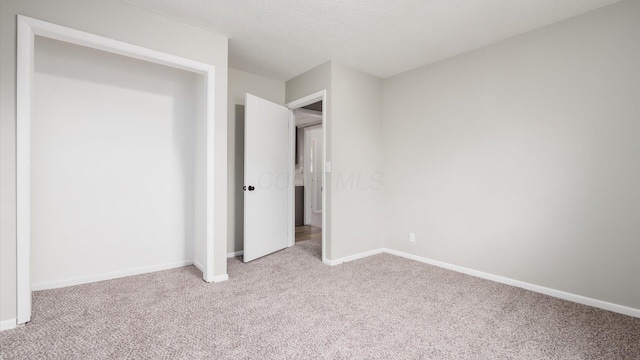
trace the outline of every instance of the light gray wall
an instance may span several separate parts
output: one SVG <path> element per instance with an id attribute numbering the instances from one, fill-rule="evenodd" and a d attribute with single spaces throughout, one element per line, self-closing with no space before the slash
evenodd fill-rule
<path id="1" fill-rule="evenodd" d="M 384 80 L 385 247 L 526 282 L 640 309 L 640 79 L 640 1 L 625 1 L 465 54 Z M 417 241 L 413 244 L 408 241 L 408 232 L 416 232 Z"/>
<path id="2" fill-rule="evenodd" d="M 286 87 L 287 103 L 323 89 L 328 90 L 325 119 L 327 137 L 326 161 L 332 162 L 332 171 L 326 177 L 326 195 L 329 200 L 323 214 L 331 219 L 323 230 L 327 238 L 326 253 L 327 259 L 334 260 L 381 247 L 383 240 L 382 216 L 383 212 L 382 163 L 382 80 L 334 61 L 329 61 L 287 82 Z"/>
<path id="3" fill-rule="evenodd" d="M 319 91 L 326 89 L 328 93 L 326 97 L 330 97 L 329 91 L 331 87 L 331 73 L 332 63 L 331 61 L 327 61 L 291 79 L 286 82 L 286 102 L 288 103 Z"/>
<path id="4" fill-rule="evenodd" d="M 382 113 L 382 80 L 378 78 L 337 62 L 333 62 L 332 71 L 332 124 L 331 128 L 332 162 L 332 178 L 330 183 L 332 192 L 332 259 L 336 259 L 383 247 L 383 180 Z"/>
<path id="5" fill-rule="evenodd" d="M 228 85 L 228 175 L 228 246 L 228 253 L 243 250 L 243 239 L 244 193 L 242 189 L 244 180 L 244 108 L 246 92 L 251 94 L 282 105 L 285 103 L 285 82 L 257 75 L 237 69 L 229 68 Z"/>
<path id="6" fill-rule="evenodd" d="M 0 320 L 8 320 L 16 317 L 16 256 L 15 129 L 16 14 L 24 15 L 184 57 L 216 66 L 215 111 L 216 120 L 215 131 L 215 225 L 215 274 L 226 274 L 227 222 L 227 59 L 227 38 L 115 0 L 60 0 L 56 1 L 36 0 L 1 0 L 0 5 L 0 293 Z"/>

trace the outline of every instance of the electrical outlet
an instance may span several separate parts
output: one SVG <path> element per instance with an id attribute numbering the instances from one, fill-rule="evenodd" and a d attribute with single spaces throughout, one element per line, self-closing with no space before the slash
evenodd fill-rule
<path id="1" fill-rule="evenodd" d="M 415 237 L 415 233 L 410 233 L 409 236 L 409 241 L 413 243 L 417 242 L 416 241 Z"/>

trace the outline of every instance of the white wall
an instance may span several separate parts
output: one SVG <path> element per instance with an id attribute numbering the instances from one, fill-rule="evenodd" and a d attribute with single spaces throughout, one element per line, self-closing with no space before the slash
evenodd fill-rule
<path id="1" fill-rule="evenodd" d="M 243 250 L 244 202 L 244 193 L 242 189 L 244 181 L 244 108 L 246 92 L 284 106 L 285 96 L 285 82 L 257 75 L 237 69 L 229 68 L 228 97 L 228 189 L 229 193 L 228 202 L 228 252 L 235 252 Z"/>
<path id="2" fill-rule="evenodd" d="M 16 25 L 16 14 L 20 14 L 176 55 L 213 65 L 216 69 L 215 104 L 215 168 L 214 191 L 215 197 L 214 220 L 215 275 L 226 274 L 227 220 L 227 152 L 227 38 L 115 0 L 59 0 L 55 1 L 37 0 L 1 0 L 0 5 L 0 294 L 0 320 L 10 320 L 16 317 L 16 233 L 15 153 Z"/>
<path id="3" fill-rule="evenodd" d="M 111 273 L 126 273 L 133 270 L 183 265 L 193 261 L 195 237 L 194 231 L 195 161 L 195 121 L 204 121 L 202 112 L 198 113 L 195 101 L 198 83 L 195 74 L 53 40 L 37 37 L 35 44 L 35 79 L 32 124 L 32 244 L 32 286 L 37 289 L 63 284 L 78 278 L 92 278 Z"/>
<path id="4" fill-rule="evenodd" d="M 385 247 L 526 282 L 635 308 L 640 307 L 640 138 L 640 1 L 625 1 L 465 54 L 384 80 Z M 416 244 L 407 241 L 409 232 L 416 232 Z"/>

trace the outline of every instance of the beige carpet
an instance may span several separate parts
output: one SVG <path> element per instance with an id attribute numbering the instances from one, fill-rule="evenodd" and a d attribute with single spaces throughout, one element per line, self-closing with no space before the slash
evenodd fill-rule
<path id="1" fill-rule="evenodd" d="M 25 327 L 0 333 L 0 359 L 409 359 L 640 359 L 640 319 L 633 318 L 568 302 L 385 254 L 333 267 L 320 263 L 320 241 L 308 241 L 246 265 L 237 259 L 229 260 L 229 282 L 206 285 L 195 267 L 189 267 L 91 284 L 34 293 L 34 320 Z"/>

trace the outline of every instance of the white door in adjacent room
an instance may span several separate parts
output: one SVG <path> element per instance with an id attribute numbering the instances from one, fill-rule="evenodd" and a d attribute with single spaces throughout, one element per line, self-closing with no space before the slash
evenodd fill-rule
<path id="1" fill-rule="evenodd" d="M 305 135 L 304 163 L 305 185 L 305 216 L 306 224 L 318 228 L 322 228 L 322 217 L 323 167 L 323 128 L 321 127 L 305 128 Z"/>
<path id="2" fill-rule="evenodd" d="M 245 105 L 245 145 L 244 164 L 245 168 L 244 185 L 244 262 L 248 262 L 287 247 L 288 243 L 289 210 L 288 206 L 290 186 L 290 145 L 289 110 L 285 107 L 247 93 Z"/>

